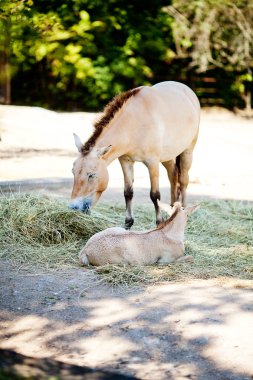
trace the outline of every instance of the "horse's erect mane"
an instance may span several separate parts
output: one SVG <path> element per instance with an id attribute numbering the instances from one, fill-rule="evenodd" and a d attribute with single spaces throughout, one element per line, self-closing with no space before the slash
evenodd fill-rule
<path id="1" fill-rule="evenodd" d="M 109 103 L 106 106 L 101 117 L 98 121 L 95 122 L 94 127 L 94 132 L 81 149 L 82 155 L 84 155 L 88 154 L 90 150 L 95 144 L 98 137 L 99 137 L 103 130 L 109 123 L 114 117 L 116 114 L 122 107 L 127 100 L 131 97 L 135 95 L 139 92 L 141 88 L 140 87 L 125 92 L 118 95 Z"/>

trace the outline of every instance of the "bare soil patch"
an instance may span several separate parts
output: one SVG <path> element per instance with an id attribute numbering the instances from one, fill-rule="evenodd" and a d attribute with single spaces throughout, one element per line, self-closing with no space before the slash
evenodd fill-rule
<path id="1" fill-rule="evenodd" d="M 72 364 L 87 366 L 124 374 L 130 374 L 142 379 L 225 379 L 229 380 L 250 379 L 253 373 L 252 362 L 252 304 L 253 290 L 240 280 L 234 286 L 205 280 L 182 283 L 171 283 L 126 291 L 99 285 L 91 273 L 82 268 L 38 275 L 24 272 L 17 272 L 6 265 L 1 271 L 1 348 L 11 349 L 36 358 L 46 357 Z"/>

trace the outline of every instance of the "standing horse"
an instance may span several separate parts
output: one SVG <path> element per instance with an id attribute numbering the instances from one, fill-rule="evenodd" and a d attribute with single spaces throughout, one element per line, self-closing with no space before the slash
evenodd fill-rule
<path id="1" fill-rule="evenodd" d="M 126 204 L 126 212 L 125 225 L 126 229 L 130 229 L 134 222 L 132 214 L 133 183 L 134 179 L 133 166 L 135 161 L 143 162 L 147 167 L 149 171 L 151 185 L 150 196 L 155 208 L 157 225 L 162 221 L 158 200 L 160 200 L 159 183 L 159 163 L 161 162 L 167 171 L 171 186 L 171 204 L 179 200 L 181 193 L 182 205 L 186 206 L 186 190 L 189 180 L 188 172 L 192 163 L 192 153 L 198 137 L 200 109 L 199 102 L 194 92 L 187 86 L 177 82 L 170 81 L 159 83 L 151 87 L 145 86 L 130 90 L 115 97 L 105 108 L 102 116 L 95 124 L 93 133 L 86 143 L 82 144 L 78 136 L 74 135 L 76 145 L 80 154 L 73 166 L 74 184 L 71 197 L 72 201 L 70 207 L 87 213 L 98 200 L 108 184 L 108 175 L 107 166 L 114 160 L 118 158 L 121 165 L 124 177 L 124 193 Z"/>

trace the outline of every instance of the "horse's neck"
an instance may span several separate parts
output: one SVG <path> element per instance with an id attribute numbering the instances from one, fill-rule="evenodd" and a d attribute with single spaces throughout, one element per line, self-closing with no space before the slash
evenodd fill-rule
<path id="1" fill-rule="evenodd" d="M 111 145 L 113 146 L 108 153 L 104 158 L 107 165 L 108 165 L 113 161 L 126 153 L 129 148 L 129 144 L 131 143 L 131 127 L 133 126 L 128 125 L 127 115 L 123 111 L 120 115 L 116 115 L 115 119 L 112 121 L 108 127 L 106 127 L 99 137 L 97 141 L 96 145 L 100 147 L 105 147 Z"/>

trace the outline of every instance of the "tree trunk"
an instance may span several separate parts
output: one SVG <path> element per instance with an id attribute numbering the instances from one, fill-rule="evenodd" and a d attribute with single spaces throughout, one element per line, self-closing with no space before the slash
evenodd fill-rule
<path id="1" fill-rule="evenodd" d="M 0 53 L 1 54 L 0 65 L 1 74 L 0 79 L 0 85 L 1 101 L 2 103 L 7 105 L 11 103 L 11 70 L 9 62 L 10 42 L 10 25 L 9 20 L 2 20 L 3 30 L 2 41 L 2 45 Z"/>

